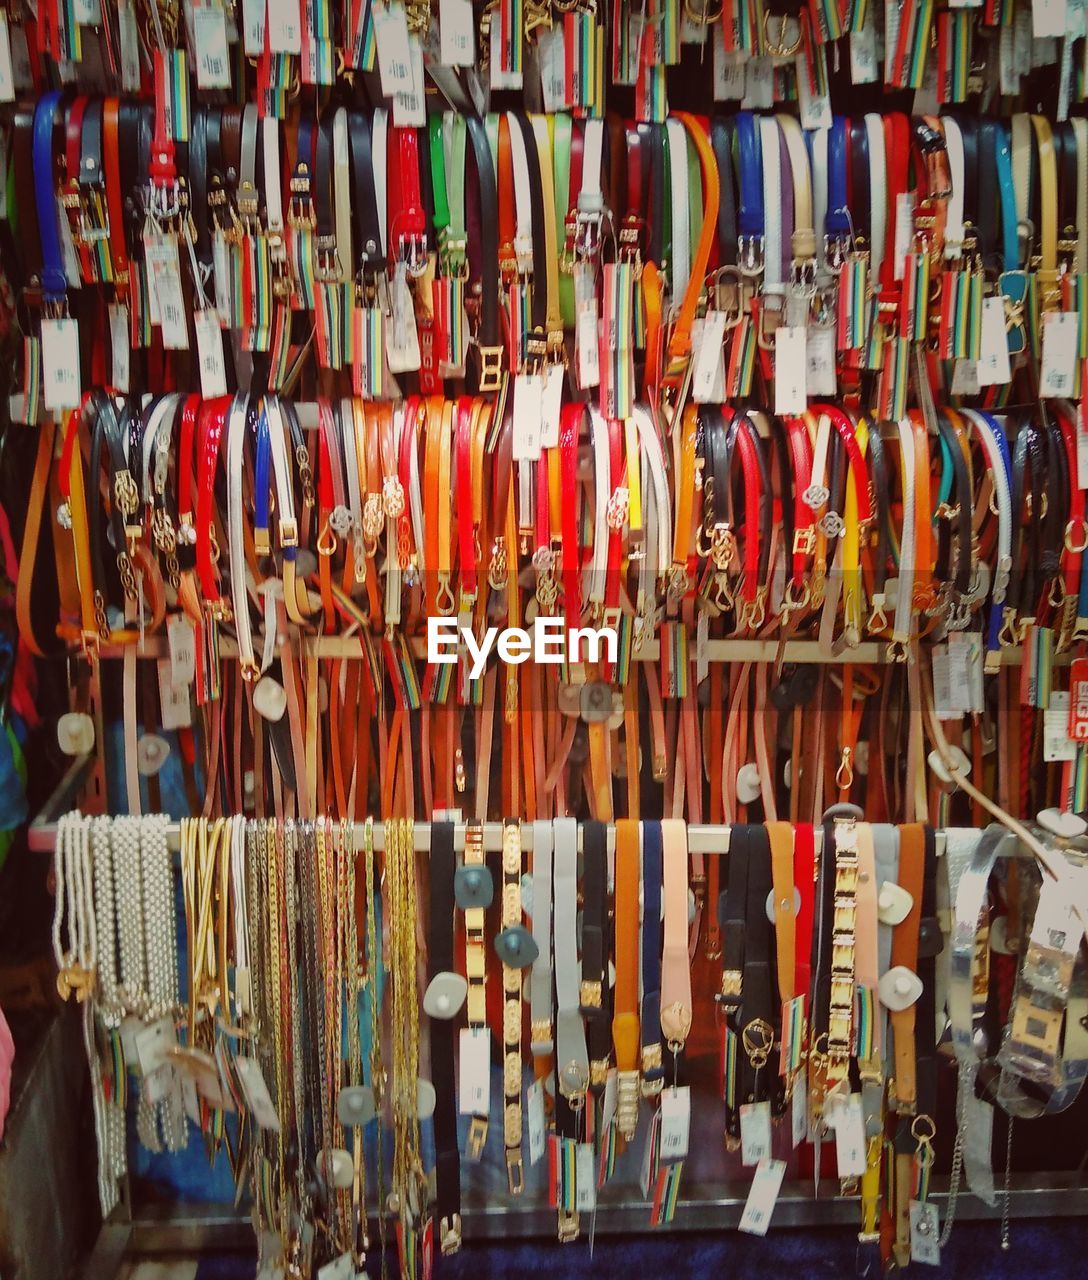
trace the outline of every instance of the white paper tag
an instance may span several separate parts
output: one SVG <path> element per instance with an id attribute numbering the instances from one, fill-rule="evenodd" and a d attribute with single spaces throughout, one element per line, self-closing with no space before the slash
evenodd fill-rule
<path id="1" fill-rule="evenodd" d="M 781 326 L 775 330 L 775 414 L 786 415 L 804 413 L 807 408 L 806 384 L 807 374 L 807 330 L 805 326 Z"/>
<path id="2" fill-rule="evenodd" d="M 914 230 L 913 225 L 914 195 L 910 192 L 898 194 L 896 200 L 894 254 L 893 258 L 894 280 L 903 280 L 905 266 L 905 259 L 913 241 Z"/>
<path id="3" fill-rule="evenodd" d="M 955 716 L 983 712 L 983 675 L 984 663 L 983 646 L 976 632 L 950 632 L 948 639 L 949 678 L 951 687 L 950 699 Z"/>
<path id="4" fill-rule="evenodd" d="M 748 57 L 745 66 L 745 92 L 741 107 L 746 110 L 770 110 L 773 106 L 774 70 L 772 58 L 764 56 Z"/>
<path id="5" fill-rule="evenodd" d="M 152 1023 L 141 1027 L 134 1036 L 134 1046 L 141 1073 L 145 1076 L 150 1076 L 164 1066 L 171 1064 L 171 1052 L 177 1045 L 176 1033 L 172 1020 L 166 1016 Z"/>
<path id="6" fill-rule="evenodd" d="M 73 318 L 43 319 L 41 326 L 41 343 L 43 378 L 42 394 L 46 411 L 59 412 L 80 407 L 81 389 L 78 324 Z"/>
<path id="7" fill-rule="evenodd" d="M 578 1211 L 591 1212 L 596 1208 L 596 1175 L 594 1149 L 592 1143 L 577 1143 L 575 1153 L 575 1206 Z"/>
<path id="8" fill-rule="evenodd" d="M 838 1103 L 828 1117 L 828 1123 L 833 1126 L 835 1134 L 837 1169 L 839 1179 L 863 1176 L 865 1172 L 867 1147 L 861 1093 L 853 1092 Z"/>
<path id="9" fill-rule="evenodd" d="M 471 0 L 439 0 L 440 62 L 446 66 L 473 66 L 475 62 L 473 10 Z"/>
<path id="10" fill-rule="evenodd" d="M 771 1156 L 771 1122 L 769 1101 L 757 1102 L 740 1106 L 740 1121 L 742 1164 L 746 1166 L 754 1166 Z"/>
<path id="11" fill-rule="evenodd" d="M 661 1119 L 659 1145 L 659 1155 L 662 1160 L 670 1161 L 681 1160 L 687 1156 L 689 1141 L 690 1117 L 690 1090 L 686 1085 L 672 1089 L 665 1089 L 661 1096 Z"/>
<path id="12" fill-rule="evenodd" d="M 1088 488 L 1088 425 L 1085 421 L 1085 416 L 1083 412 L 1076 415 L 1077 469 L 1077 487 L 1083 490 Z"/>
<path id="13" fill-rule="evenodd" d="M 806 346 L 806 394 L 813 397 L 835 396 L 837 392 L 837 372 L 835 342 L 835 329 L 829 325 L 813 325 L 808 328 Z"/>
<path id="14" fill-rule="evenodd" d="M 263 54 L 267 5 L 265 0 L 243 0 L 243 37 L 244 51 L 248 57 L 258 57 Z"/>
<path id="15" fill-rule="evenodd" d="M 766 1235 L 781 1187 L 786 1167 L 786 1161 L 766 1158 L 757 1166 L 738 1228 L 742 1232 L 762 1236 Z"/>
<path id="16" fill-rule="evenodd" d="M 715 23 L 713 34 L 713 95 L 715 101 L 738 101 L 743 99 L 745 91 L 745 70 L 746 54 L 725 52 L 723 30 L 720 23 Z"/>
<path id="17" fill-rule="evenodd" d="M 166 730 L 190 727 L 192 723 L 191 714 L 190 691 L 187 686 L 177 687 L 172 684 L 170 658 L 162 658 L 157 661 L 157 667 L 160 698 L 161 726 Z"/>
<path id="18" fill-rule="evenodd" d="M 978 373 L 979 369 L 978 362 L 967 358 L 961 358 L 954 361 L 953 374 L 950 390 L 954 396 L 973 396 L 979 394 L 980 386 Z"/>
<path id="19" fill-rule="evenodd" d="M 791 1102 L 791 1141 L 794 1148 L 800 1145 L 806 1138 L 808 1127 L 808 1091 L 806 1074 L 804 1070 L 799 1070 L 796 1075 Z"/>
<path id="20" fill-rule="evenodd" d="M 552 113 L 563 110 L 567 104 L 565 70 L 565 39 L 562 25 L 556 24 L 548 31 L 542 31 L 538 39 L 538 63 L 541 81 L 542 103 L 545 112 Z"/>
<path id="21" fill-rule="evenodd" d="M 280 1123 L 258 1061 L 252 1057 L 240 1056 L 235 1059 L 235 1068 L 246 1102 L 248 1110 L 260 1128 L 276 1132 L 280 1131 Z"/>
<path id="22" fill-rule="evenodd" d="M 939 721 L 949 721 L 955 719 L 956 715 L 951 700 L 951 680 L 948 650 L 946 645 L 934 645 L 931 653 L 935 715 Z"/>
<path id="23" fill-rule="evenodd" d="M 806 56 L 799 53 L 795 60 L 796 65 L 800 121 L 803 129 L 830 129 L 832 122 L 832 111 L 829 93 L 813 93 L 811 89 Z"/>
<path id="24" fill-rule="evenodd" d="M 577 370 L 579 387 L 584 390 L 598 386 L 600 381 L 598 320 L 596 304 L 592 303 L 578 313 L 576 330 L 577 344 Z"/>
<path id="25" fill-rule="evenodd" d="M 536 461 L 540 458 L 543 421 L 543 405 L 544 383 L 540 374 L 518 373 L 514 382 L 513 419 L 513 456 L 516 461 Z"/>
<path id="26" fill-rule="evenodd" d="M 301 53 L 301 36 L 302 32 L 299 0 L 268 0 L 267 9 L 267 35 L 269 47 L 272 52 L 297 54 Z"/>
<path id="27" fill-rule="evenodd" d="M 980 355 L 977 364 L 977 380 L 979 386 L 1004 385 L 1011 381 L 1011 373 L 1003 298 L 998 297 L 984 298 L 980 340 Z"/>
<path id="28" fill-rule="evenodd" d="M 127 394 L 129 390 L 130 376 L 130 339 L 129 316 L 127 306 L 122 303 L 111 303 L 108 310 L 109 318 L 111 361 L 112 385 L 117 392 Z"/>
<path id="29" fill-rule="evenodd" d="M 693 342 L 696 354 L 692 378 L 692 397 L 695 403 L 720 403 L 721 396 L 714 398 L 715 390 L 724 379 L 724 340 L 726 316 L 724 312 L 712 310 L 707 312 L 702 322 L 696 342 L 693 325 Z"/>
<path id="30" fill-rule="evenodd" d="M 82 25 L 96 26 L 101 24 L 101 10 L 98 0 L 73 0 L 73 16 L 76 23 Z"/>
<path id="31" fill-rule="evenodd" d="M 384 326 L 386 341 L 386 356 L 390 373 L 394 374 L 418 370 L 421 366 L 421 355 L 412 296 L 407 281 L 406 265 L 398 260 L 390 287 L 390 301 L 391 313 L 388 323 Z"/>
<path id="32" fill-rule="evenodd" d="M 1077 745 L 1069 736 L 1069 711 L 1070 695 L 1068 691 L 1055 691 L 1051 693 L 1050 706 L 1043 711 L 1044 729 L 1043 757 L 1045 762 L 1071 761 L 1076 759 Z"/>
<path id="33" fill-rule="evenodd" d="M 1062 37 L 1066 34 L 1067 8 L 1067 0 L 1032 0 L 1032 33 L 1034 38 Z"/>
<path id="34" fill-rule="evenodd" d="M 218 311 L 211 309 L 194 312 L 194 318 L 199 364 L 201 391 L 204 398 L 209 399 L 227 395 L 226 371 L 222 333 Z"/>
<path id="35" fill-rule="evenodd" d="M 564 368 L 560 363 L 547 366 L 542 402 L 541 448 L 557 447 L 559 443 L 559 430 L 564 382 Z"/>
<path id="36" fill-rule="evenodd" d="M 176 688 L 183 689 L 193 684 L 195 677 L 195 634 L 193 626 L 189 619 L 183 614 L 173 614 L 168 621 L 167 628 L 171 682 Z"/>
<path id="37" fill-rule="evenodd" d="M 912 1200 L 909 1205 L 910 1225 L 910 1244 L 911 1262 L 940 1267 L 940 1231 L 937 1207 L 933 1202 Z"/>
<path id="38" fill-rule="evenodd" d="M 353 1280 L 355 1274 L 351 1252 L 347 1252 L 321 1267 L 317 1273 L 317 1280 Z"/>
<path id="39" fill-rule="evenodd" d="M 6 11 L 1 11 L 0 16 L 0 102 L 7 102 L 14 101 L 16 95 L 14 71 L 12 61 L 10 30 Z"/>
<path id="40" fill-rule="evenodd" d="M 535 1080 L 528 1087 L 526 1096 L 528 1117 L 529 1155 L 530 1165 L 534 1165 L 545 1155 L 547 1131 L 543 1083 L 539 1080 Z"/>
<path id="41" fill-rule="evenodd" d="M 412 69 L 406 13 L 403 5 L 399 3 L 380 3 L 376 1 L 372 6 L 372 10 L 382 93 L 391 99 L 399 92 L 412 90 Z"/>
<path id="42" fill-rule="evenodd" d="M 409 38 L 409 60 L 411 72 L 410 85 L 397 91 L 393 99 L 393 123 L 399 127 L 420 128 L 426 126 L 426 113 L 424 91 L 424 67 L 422 42 L 417 35 L 411 34 Z"/>
<path id="43" fill-rule="evenodd" d="M 177 238 L 173 235 L 145 237 L 145 258 L 149 279 L 149 294 L 154 297 L 152 322 L 160 326 L 164 350 L 188 350 L 189 345 L 185 298 L 182 288 Z"/>
<path id="44" fill-rule="evenodd" d="M 877 43 L 875 25 L 867 19 L 864 27 L 860 30 L 852 31 L 849 38 L 850 49 L 851 82 L 856 85 L 875 83 L 878 77 Z"/>
<path id="45" fill-rule="evenodd" d="M 197 51 L 196 72 L 198 87 L 202 89 L 229 89 L 231 84 L 230 65 L 225 11 L 216 4 L 211 2 L 193 10 L 193 22 L 195 46 Z"/>
<path id="46" fill-rule="evenodd" d="M 1072 394 L 1073 389 L 1077 346 L 1079 315 L 1075 312 L 1049 312 L 1043 314 L 1042 353 L 1039 393 L 1041 397 L 1066 397 Z"/>
<path id="47" fill-rule="evenodd" d="M 460 1052 L 459 1075 L 459 1110 L 462 1115 L 488 1116 L 490 1108 L 490 1031 L 485 1028 L 466 1028 L 461 1028 L 459 1038 Z"/>

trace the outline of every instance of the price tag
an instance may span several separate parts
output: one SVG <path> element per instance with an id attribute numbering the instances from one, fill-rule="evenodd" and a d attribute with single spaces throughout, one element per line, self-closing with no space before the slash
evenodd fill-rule
<path id="1" fill-rule="evenodd" d="M 189 344 L 185 302 L 181 281 L 177 239 L 173 236 L 145 236 L 145 259 L 149 276 L 149 295 L 154 298 L 152 323 L 160 325 L 164 350 L 188 350 Z"/>
<path id="2" fill-rule="evenodd" d="M 840 1179 L 863 1176 L 866 1169 L 866 1139 L 861 1093 L 852 1092 L 836 1106 L 828 1116 L 828 1123 L 834 1128 L 836 1145 L 837 1171 Z"/>
<path id="3" fill-rule="evenodd" d="M 771 1122 L 769 1101 L 757 1102 L 740 1106 L 740 1120 L 742 1163 L 746 1166 L 754 1166 L 769 1158 L 771 1154 Z"/>
<path id="4" fill-rule="evenodd" d="M 517 374 L 514 383 L 513 418 L 513 458 L 518 461 L 536 461 L 540 458 L 543 415 L 543 399 L 544 387 L 543 378 L 538 374 Z"/>
<path id="5" fill-rule="evenodd" d="M 176 1032 L 171 1018 L 164 1017 L 139 1029 L 134 1036 L 137 1060 L 142 1074 L 148 1077 L 171 1063 L 171 1052 L 177 1045 Z"/>
<path id="6" fill-rule="evenodd" d="M 227 385 L 223 341 L 218 310 L 213 309 L 195 312 L 194 318 L 199 364 L 201 391 L 204 398 L 209 399 L 227 395 Z"/>
<path id="7" fill-rule="evenodd" d="M 721 392 L 724 388 L 724 340 L 726 316 L 724 312 L 713 310 L 707 312 L 697 340 L 694 344 L 696 353 L 692 381 L 692 398 L 697 403 L 720 403 L 724 397 Z"/>
<path id="8" fill-rule="evenodd" d="M 806 392 L 808 396 L 835 396 L 837 392 L 837 372 L 834 328 L 827 325 L 813 325 L 808 327 L 806 347 Z"/>
<path id="9" fill-rule="evenodd" d="M 911 1261 L 924 1265 L 940 1266 L 940 1234 L 938 1212 L 935 1204 L 929 1201 L 921 1202 L 912 1199 L 909 1206 L 910 1224 L 910 1243 Z"/>
<path id="10" fill-rule="evenodd" d="M 260 1128 L 276 1132 L 280 1132 L 280 1123 L 259 1064 L 256 1058 L 241 1056 L 235 1059 L 235 1067 L 237 1076 L 242 1088 L 248 1110 Z"/>
<path id="11" fill-rule="evenodd" d="M 1042 352 L 1039 393 L 1041 397 L 1067 397 L 1073 392 L 1079 317 L 1077 312 L 1050 312 L 1043 315 Z"/>
<path id="12" fill-rule="evenodd" d="M 267 6 L 265 0 L 243 0 L 243 42 L 245 54 L 249 57 L 258 57 L 263 53 L 265 36 L 266 10 Z"/>
<path id="13" fill-rule="evenodd" d="M 195 633 L 192 624 L 184 614 L 173 614 L 168 621 L 167 632 L 172 685 L 183 688 L 192 684 L 195 678 Z"/>
<path id="14" fill-rule="evenodd" d="M 807 372 L 807 330 L 805 326 L 781 326 L 775 330 L 775 414 L 786 415 L 804 413 L 807 408 L 806 384 Z"/>
<path id="15" fill-rule="evenodd" d="M 1069 736 L 1069 721 L 1070 693 L 1063 691 L 1052 691 L 1049 707 L 1044 710 L 1044 735 L 1043 754 L 1045 762 L 1055 762 L 1076 760 L 1077 746 Z"/>
<path id="16" fill-rule="evenodd" d="M 390 310 L 389 323 L 385 324 L 386 357 L 390 373 L 417 371 L 421 366 L 421 353 L 412 297 L 407 281 L 406 265 L 399 261 L 395 268 L 390 290 Z"/>
<path id="17" fill-rule="evenodd" d="M 973 396 L 978 394 L 980 390 L 978 371 L 979 367 L 977 361 L 965 358 L 955 360 L 950 391 L 955 396 Z"/>
<path id="18" fill-rule="evenodd" d="M 78 408 L 81 400 L 81 389 L 78 324 L 73 318 L 43 319 L 41 326 L 41 342 L 43 373 L 43 396 L 46 411 L 55 412 Z"/>
<path id="19" fill-rule="evenodd" d="M 1066 33 L 1067 15 L 1067 0 L 1032 0 L 1032 34 L 1034 38 L 1064 37 Z"/>
<path id="20" fill-rule="evenodd" d="M 773 106 L 774 70 L 772 59 L 765 56 L 749 57 L 745 64 L 745 93 L 741 104 L 744 110 L 770 110 Z"/>
<path id="21" fill-rule="evenodd" d="M 559 430 L 564 379 L 564 370 L 562 365 L 548 365 L 546 372 L 542 402 L 541 448 L 557 447 L 559 443 Z"/>
<path id="22" fill-rule="evenodd" d="M 983 672 L 983 647 L 976 633 L 951 632 L 948 638 L 949 677 L 951 688 L 951 703 L 955 717 L 976 712 L 980 714 L 984 711 L 982 690 Z"/>
<path id="23" fill-rule="evenodd" d="M 977 363 L 977 381 L 979 386 L 1004 385 L 1011 381 L 1011 373 L 1003 298 L 998 297 L 984 299 L 980 340 L 980 354 Z"/>
<path id="24" fill-rule="evenodd" d="M 99 0 L 73 0 L 72 8 L 74 20 L 78 25 L 99 26 L 102 20 Z"/>
<path id="25" fill-rule="evenodd" d="M 409 60 L 411 72 L 410 86 L 398 90 L 393 99 L 393 123 L 400 127 L 422 128 L 426 126 L 426 114 L 424 94 L 424 78 L 423 47 L 418 35 L 409 35 Z"/>
<path id="26" fill-rule="evenodd" d="M 392 99 L 398 92 L 411 91 L 413 76 L 406 14 L 403 5 L 398 3 L 373 3 L 372 10 L 382 93 Z"/>
<path id="27" fill-rule="evenodd" d="M 793 1148 L 797 1147 L 806 1139 L 808 1128 L 808 1093 L 806 1073 L 802 1068 L 796 1075 L 793 1092 L 791 1099 L 791 1139 Z"/>
<path id="28" fill-rule="evenodd" d="M 270 51 L 284 53 L 301 54 L 301 24 L 299 0 L 268 0 L 267 11 L 267 38 Z"/>
<path id="29" fill-rule="evenodd" d="M 867 20 L 865 26 L 856 31 L 851 31 L 849 38 L 851 74 L 851 82 L 856 85 L 875 83 L 878 77 L 877 43 L 875 25 Z"/>
<path id="30" fill-rule="evenodd" d="M 529 1139 L 529 1155 L 530 1165 L 534 1165 L 545 1155 L 547 1131 L 543 1083 L 537 1079 L 527 1088 L 528 1131 Z"/>
<path id="31" fill-rule="evenodd" d="M 579 387 L 584 390 L 598 386 L 600 381 L 599 358 L 598 325 L 597 307 L 594 301 L 578 312 L 576 329 L 577 343 L 577 371 Z"/>
<path id="32" fill-rule="evenodd" d="M 738 1228 L 742 1232 L 762 1236 L 766 1235 L 783 1180 L 786 1166 L 785 1160 L 765 1159 L 757 1166 Z"/>
<path id="33" fill-rule="evenodd" d="M 15 79 L 13 66 L 9 23 L 6 11 L 0 11 L 0 102 L 10 102 L 15 100 Z"/>
<path id="34" fill-rule="evenodd" d="M 161 727 L 168 730 L 192 727 L 190 693 L 188 686 L 178 687 L 173 684 L 170 658 L 162 658 L 157 661 L 157 669 L 160 697 Z"/>
<path id="35" fill-rule="evenodd" d="M 229 89 L 231 84 L 230 68 L 225 11 L 213 2 L 193 10 L 194 41 L 197 54 L 196 65 L 197 84 L 200 89 Z"/>
<path id="36" fill-rule="evenodd" d="M 460 1029 L 459 1110 L 462 1115 L 488 1116 L 490 1107 L 490 1031 L 485 1028 L 474 1029 L 465 1027 Z"/>
<path id="37" fill-rule="evenodd" d="M 440 63 L 446 66 L 473 66 L 475 62 L 473 11 L 471 0 L 439 0 Z"/>
<path id="38" fill-rule="evenodd" d="M 130 376 L 130 333 L 128 308 L 124 303 L 111 303 L 108 308 L 110 336 L 112 384 L 117 393 L 127 394 L 129 390 Z"/>
<path id="39" fill-rule="evenodd" d="M 548 31 L 542 32 L 538 39 L 538 64 L 540 72 L 542 93 L 542 104 L 545 112 L 552 113 L 563 110 L 567 105 L 565 71 L 565 39 L 563 27 L 557 24 Z"/>
<path id="40" fill-rule="evenodd" d="M 806 55 L 802 53 L 797 55 L 795 62 L 797 73 L 798 101 L 801 126 L 805 129 L 830 129 L 832 122 L 832 111 L 829 93 L 813 93 L 811 89 Z"/>
<path id="41" fill-rule="evenodd" d="M 578 1143 L 575 1152 L 575 1206 L 578 1211 L 591 1212 L 596 1208 L 596 1177 L 594 1151 L 592 1143 Z"/>
<path id="42" fill-rule="evenodd" d="M 684 1159 L 688 1154 L 690 1119 L 690 1091 L 687 1085 L 664 1090 L 661 1096 L 661 1117 L 659 1155 L 662 1160 L 671 1161 Z"/>
<path id="43" fill-rule="evenodd" d="M 715 101 L 738 101 L 743 99 L 745 91 L 745 69 L 746 55 L 739 53 L 726 52 L 724 45 L 724 36 L 721 24 L 715 22 L 713 32 L 713 96 Z"/>

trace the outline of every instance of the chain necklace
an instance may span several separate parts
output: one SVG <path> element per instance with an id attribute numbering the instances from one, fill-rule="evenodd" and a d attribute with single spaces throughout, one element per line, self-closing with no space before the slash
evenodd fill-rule
<path id="1" fill-rule="evenodd" d="M 386 1202 L 384 1147 L 382 1139 L 382 1121 L 385 1080 L 381 1041 L 381 1010 L 380 1006 L 382 957 L 379 948 L 378 913 L 373 835 L 373 820 L 367 817 L 364 829 L 365 886 L 367 921 L 367 971 L 364 981 L 370 985 L 369 1012 L 369 1065 L 371 1086 L 379 1119 L 376 1166 L 379 1234 L 382 1280 L 387 1276 Z"/>

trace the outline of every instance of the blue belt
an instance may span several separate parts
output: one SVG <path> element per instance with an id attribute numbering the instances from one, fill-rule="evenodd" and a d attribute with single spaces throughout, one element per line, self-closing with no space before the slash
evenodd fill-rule
<path id="1" fill-rule="evenodd" d="M 762 155 L 758 121 L 751 112 L 741 112 L 736 119 L 736 133 L 738 148 L 739 199 L 738 224 L 739 241 L 743 245 L 744 241 L 762 240 L 765 232 L 765 214 L 763 196 Z M 740 255 L 743 261 L 744 255 L 743 251 Z"/>
<path id="2" fill-rule="evenodd" d="M 660 822 L 642 822 L 643 902 L 642 945 L 642 968 L 641 1043 L 644 1049 L 661 1043 L 660 1008 L 661 948 L 662 944 L 661 909 L 663 862 L 662 834 Z M 660 1064 L 642 1072 L 646 1080 L 662 1079 L 664 1074 L 663 1066 Z"/>
<path id="3" fill-rule="evenodd" d="M 847 167 L 848 123 L 846 117 L 836 116 L 833 120 L 828 143 L 828 196 L 825 228 L 828 239 L 851 238 L 852 228 L 847 190 Z"/>
<path id="4" fill-rule="evenodd" d="M 33 169 L 36 206 L 42 253 L 42 283 L 43 302 L 58 303 L 63 301 L 67 290 L 67 279 L 64 267 L 58 220 L 58 209 L 53 169 L 53 136 L 55 115 L 62 95 L 55 91 L 43 95 L 36 106 L 33 127 Z"/>
<path id="5" fill-rule="evenodd" d="M 1000 204 L 1004 271 L 1015 272 L 1019 266 L 1019 247 L 1015 192 L 1008 129 L 1001 123 L 997 121 L 994 133 L 995 142 L 993 159 L 996 167 Z"/>
<path id="6" fill-rule="evenodd" d="M 994 434 L 999 450 L 1009 493 L 1012 494 L 1012 471 L 1007 439 L 1002 427 L 996 418 L 989 414 L 982 414 Z M 987 652 L 993 652 L 999 648 L 999 636 L 1002 623 L 1004 601 L 991 603 L 987 632 Z M 1016 520 L 1016 508 L 1014 504 L 1013 509 L 1013 519 Z M 1010 556 L 1013 549 L 1010 542 Z"/>
<path id="7" fill-rule="evenodd" d="M 257 422 L 255 460 L 254 499 L 254 530 L 268 533 L 270 516 L 270 476 L 271 452 L 270 431 L 266 408 L 262 405 Z"/>

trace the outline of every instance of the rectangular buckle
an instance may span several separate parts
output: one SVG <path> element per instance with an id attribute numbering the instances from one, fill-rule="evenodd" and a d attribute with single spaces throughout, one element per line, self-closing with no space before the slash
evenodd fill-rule
<path id="1" fill-rule="evenodd" d="M 517 1148 L 506 1151 L 508 1188 L 512 1195 L 521 1195 L 524 1189 L 524 1170 L 521 1149 Z"/>
<path id="2" fill-rule="evenodd" d="M 481 1158 L 486 1141 L 488 1126 L 488 1121 L 486 1117 L 478 1116 L 473 1116 L 469 1124 L 466 1147 L 468 1158 L 475 1161 Z"/>
<path id="3" fill-rule="evenodd" d="M 480 368 L 478 386 L 481 393 L 495 393 L 501 389 L 503 372 L 502 368 L 503 350 L 502 346 L 486 347 L 482 345 L 478 347 L 480 359 Z"/>

